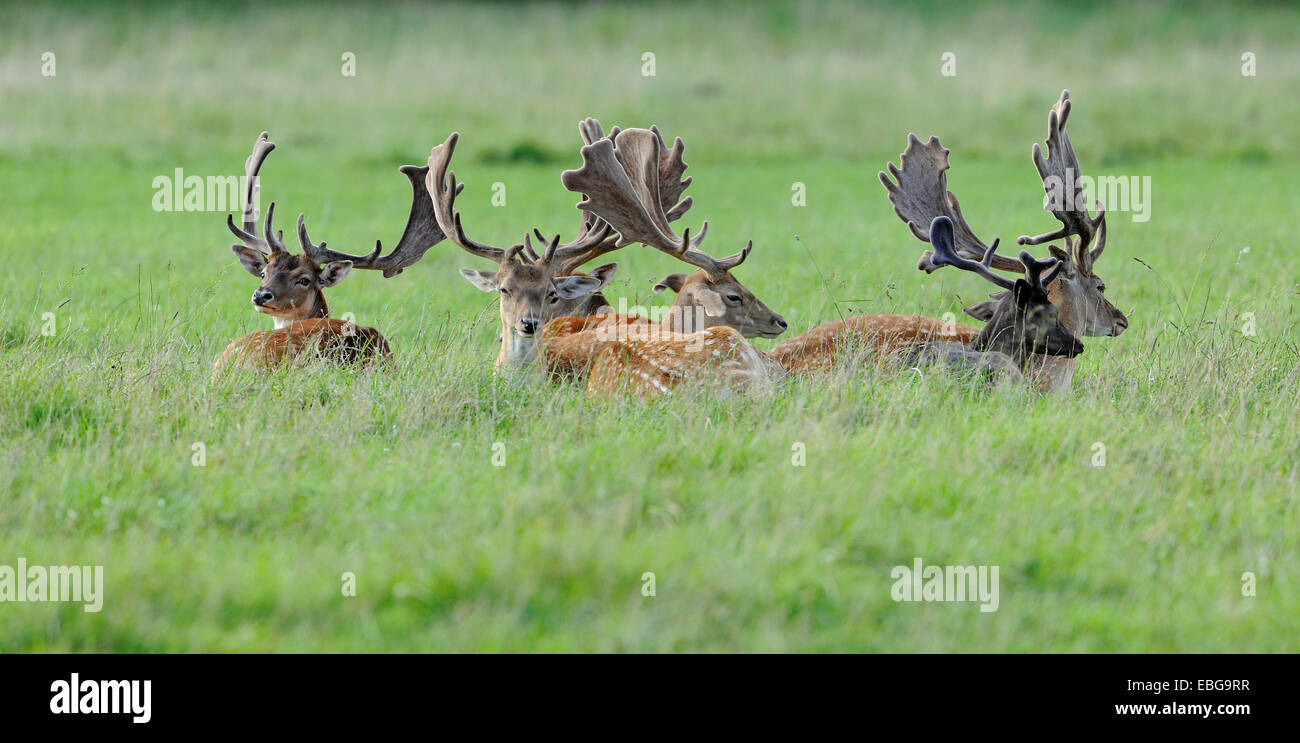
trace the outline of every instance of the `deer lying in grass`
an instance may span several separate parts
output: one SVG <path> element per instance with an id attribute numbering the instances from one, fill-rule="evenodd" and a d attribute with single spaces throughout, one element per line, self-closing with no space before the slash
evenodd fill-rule
<path id="1" fill-rule="evenodd" d="M 1018 258 L 1025 274 L 1025 279 L 1012 280 L 993 272 L 989 267 L 996 258 L 997 239 L 977 263 L 956 253 L 953 222 L 949 217 L 941 216 L 933 219 L 928 238 L 934 249 L 929 258 L 937 266 L 950 265 L 979 275 L 1004 290 L 991 310 L 986 326 L 968 343 L 937 341 L 916 344 L 904 358 L 904 364 L 913 365 L 920 361 L 950 365 L 988 368 L 1017 376 L 1031 354 L 1073 358 L 1083 351 L 1083 346 L 1059 320 L 1059 311 L 1050 301 L 1047 287 L 1056 279 L 1064 264 L 1056 258 L 1040 261 L 1024 250 Z"/>
<path id="2" fill-rule="evenodd" d="M 926 255 L 936 265 L 951 265 L 977 274 L 1004 290 L 989 312 L 988 324 L 981 330 L 948 324 L 924 316 L 892 314 L 857 316 L 858 323 L 829 322 L 772 349 L 770 355 L 792 372 L 825 371 L 846 352 L 864 352 L 881 363 L 893 356 L 905 366 L 943 366 L 984 371 L 994 378 L 1013 382 L 1024 381 L 1021 369 L 1031 354 L 1074 357 L 1083 350 L 1081 343 L 1059 322 L 1058 311 L 1049 301 L 1046 286 L 1052 283 L 1063 265 L 1056 258 L 1040 261 L 1023 250 L 1017 261 L 1028 278 L 1014 281 L 990 271 L 990 263 L 1003 257 L 996 255 L 997 241 L 985 251 L 978 262 L 966 259 L 955 251 L 953 220 L 946 216 L 935 217 L 927 234 L 935 252 Z"/>
<path id="3" fill-rule="evenodd" d="M 580 266 L 626 245 L 603 219 L 584 220 L 582 231 L 574 242 L 560 245 L 558 235 L 548 242 L 540 256 L 533 248 L 530 235 L 525 234 L 523 242 L 505 249 L 470 240 L 464 229 L 460 215 L 455 209 L 455 200 L 463 186 L 457 183 L 455 173 L 448 170 L 460 135 L 453 133 L 431 152 L 426 184 L 431 195 L 433 210 L 438 223 L 454 244 L 471 254 L 493 261 L 498 266 L 495 271 L 462 269 L 461 275 L 482 291 L 497 293 L 500 298 L 501 344 L 496 363 L 497 370 L 525 367 L 535 360 L 541 328 L 552 318 L 565 315 L 588 316 L 610 306 L 600 292 L 618 268 L 616 263 L 602 265 L 587 275 L 576 271 Z"/>
<path id="4" fill-rule="evenodd" d="M 258 236 L 253 197 L 261 167 L 274 146 L 263 131 L 245 165 L 246 181 L 242 230 L 228 217 L 227 226 L 242 244 L 231 246 L 244 269 L 263 280 L 251 298 L 256 310 L 273 317 L 275 329 L 250 334 L 231 342 L 214 364 L 214 375 L 233 365 L 271 367 L 287 361 L 304 358 L 319 358 L 342 363 L 391 358 L 389 342 L 375 329 L 331 318 L 323 289 L 337 284 L 353 269 L 381 270 L 387 278 L 398 274 L 445 237 L 434 220 L 428 194 L 423 183 L 427 168 L 407 165 L 399 168 L 412 184 L 412 205 L 404 232 L 392 252 L 383 256 L 380 240 L 367 256 L 354 256 L 328 250 L 325 243 L 313 244 L 308 236 L 303 215 L 299 215 L 297 230 L 303 254 L 290 254 L 284 246 L 282 233 L 273 229 L 274 202 L 268 207 L 262 236 Z"/>
<path id="5" fill-rule="evenodd" d="M 772 311 L 730 272 L 746 260 L 752 249 L 752 240 L 741 252 L 718 260 L 698 249 L 708 234 L 708 223 L 704 222 L 698 236 L 678 239 L 668 225 L 682 216 L 692 203 L 692 199 L 678 200 L 692 179 L 680 180 L 686 166 L 681 157 L 685 147 L 680 137 L 668 149 L 657 128 L 620 130 L 617 126 L 605 137 L 598 122 L 589 118 L 581 126 L 586 145 L 582 149 L 583 167 L 563 172 L 561 179 L 567 189 L 584 195 L 577 208 L 609 223 L 620 234 L 623 244 L 642 242 L 698 269 L 691 274 L 673 273 L 654 286 L 656 293 L 670 288 L 677 296 L 661 327 L 669 333 L 689 333 L 717 326 L 730 326 L 746 337 L 777 337 L 789 327 L 782 316 Z"/>
<path id="6" fill-rule="evenodd" d="M 256 311 L 272 316 L 275 330 L 256 332 L 232 341 L 214 364 L 214 375 L 232 365 L 271 367 L 295 359 L 318 358 L 341 363 L 389 360 L 392 352 L 386 339 L 376 329 L 332 318 L 322 289 L 337 285 L 352 269 L 381 270 L 385 276 L 395 276 L 445 237 L 435 222 L 423 178 L 427 168 L 407 165 L 399 168 L 412 184 L 412 205 L 404 232 L 392 252 L 383 256 L 381 241 L 368 256 L 353 256 L 329 250 L 325 243 L 313 244 L 308 235 L 303 215 L 299 215 L 297 229 L 302 254 L 290 254 L 284 245 L 282 233 L 273 229 L 274 202 L 267 209 L 262 235 L 258 236 L 253 197 L 261 167 L 275 145 L 263 131 L 245 165 L 246 179 L 242 230 L 229 215 L 226 225 L 241 243 L 231 247 L 245 270 L 263 280 L 251 298 Z"/>
<path id="7" fill-rule="evenodd" d="M 616 229 L 623 243 L 641 242 L 700 269 L 690 276 L 675 275 L 669 279 L 681 290 L 664 323 L 620 316 L 585 319 L 561 318 L 546 328 L 548 366 L 580 379 L 582 366 L 591 366 L 588 390 L 607 392 L 628 388 L 651 395 L 666 392 L 685 380 L 744 386 L 783 375 L 781 368 L 743 339 L 747 336 L 773 337 L 784 331 L 787 324 L 738 282 L 729 272 L 745 260 L 752 248 L 752 242 L 740 253 L 718 260 L 699 249 L 708 225 L 692 240 L 688 229 L 679 239 L 668 224 L 686 210 L 674 202 L 688 183 L 678 180 L 685 166 L 664 168 L 664 163 L 681 163 L 681 139 L 668 153 L 657 129 L 614 129 L 609 137 L 587 135 L 600 129 L 589 119 L 583 136 L 589 143 L 582 148 L 583 167 L 561 175 L 565 187 L 584 196 L 578 208 Z M 671 186 L 661 186 L 666 175 Z"/>
<path id="8" fill-rule="evenodd" d="M 1063 224 L 1060 230 L 1036 236 L 1020 236 L 1021 245 L 1037 245 L 1063 237 L 1067 249 L 1051 246 L 1048 251 L 1062 263 L 1058 278 L 1048 286 L 1051 301 L 1059 309 L 1061 322 L 1074 336 L 1120 336 L 1128 326 L 1128 319 L 1104 297 L 1105 283 L 1093 270 L 1106 245 L 1106 214 L 1099 203 L 1096 218 L 1088 212 L 1078 161 L 1065 128 L 1072 107 L 1067 89 L 1049 112 L 1047 145 L 1049 156 L 1045 158 L 1036 142 L 1031 154 L 1047 195 L 1047 208 Z M 946 186 L 950 152 L 933 136 L 926 144 L 911 134 L 899 168 L 888 166 L 896 182 L 879 173 L 895 211 L 919 240 L 928 241 L 927 225 L 941 215 L 954 223 L 956 253 L 967 260 L 980 260 L 988 248 L 966 223 L 956 196 Z M 1076 363 L 1072 357 L 1032 354 L 1025 364 L 1025 371 L 1039 388 L 1053 391 L 1068 388 Z M 993 300 L 972 305 L 964 310 L 975 318 L 988 321 L 1003 294 L 992 295 Z M 1019 273 L 1025 271 L 1025 265 L 1008 257 L 995 256 L 990 268 Z M 926 252 L 917 267 L 930 273 L 941 266 Z"/>

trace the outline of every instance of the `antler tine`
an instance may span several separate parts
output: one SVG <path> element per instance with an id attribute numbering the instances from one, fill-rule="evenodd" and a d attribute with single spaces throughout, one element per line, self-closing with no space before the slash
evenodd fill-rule
<path id="1" fill-rule="evenodd" d="M 524 242 L 513 246 L 511 250 L 518 249 L 515 251 L 521 262 L 527 265 L 535 264 L 541 260 L 531 244 L 531 240 L 529 234 L 525 232 Z M 509 262 L 513 256 L 509 255 L 509 251 L 507 251 L 507 257 L 503 259 L 503 262 Z"/>
<path id="2" fill-rule="evenodd" d="M 430 170 L 429 166 L 403 165 L 398 169 L 409 180 L 412 190 L 412 201 L 406 225 L 396 245 L 389 254 L 379 258 L 382 247 L 381 242 L 376 239 L 376 249 L 369 256 L 350 256 L 346 254 L 330 252 L 330 260 L 352 260 L 357 268 L 381 270 L 386 279 L 399 274 L 407 267 L 419 261 L 431 247 L 446 239 L 447 235 L 437 221 L 431 196 L 426 185 L 427 176 Z"/>
<path id="3" fill-rule="evenodd" d="M 275 206 L 275 202 L 271 202 L 267 210 L 265 218 L 264 229 L 265 240 L 269 244 L 272 254 L 282 252 L 287 252 L 283 242 L 283 231 L 274 231 L 273 224 L 273 215 Z"/>
<path id="4" fill-rule="evenodd" d="M 354 268 L 365 269 L 376 268 L 375 264 L 382 251 L 382 243 L 378 239 L 374 249 L 370 254 L 363 256 L 355 256 L 327 249 L 325 240 L 318 244 L 313 244 L 309 237 L 305 222 L 305 216 L 300 212 L 297 223 L 297 231 L 300 244 L 303 251 L 315 264 L 322 265 L 332 262 L 343 261 L 351 261 Z"/>
<path id="5" fill-rule="evenodd" d="M 256 235 L 257 225 L 257 217 L 253 205 L 255 193 L 261 189 L 258 180 L 260 170 L 267 156 L 275 149 L 276 145 L 268 140 L 269 132 L 263 131 L 255 142 L 252 152 L 245 162 L 245 187 L 242 219 L 244 232 Z"/>
<path id="6" fill-rule="evenodd" d="M 895 214 L 906 223 L 914 236 L 923 241 L 930 241 L 930 227 L 935 218 L 945 216 L 953 223 L 955 253 L 968 260 L 982 260 L 989 247 L 980 240 L 966 222 L 957 197 L 947 188 L 946 171 L 950 168 L 949 151 L 934 135 L 925 144 L 914 134 L 909 134 L 907 147 L 900 156 L 900 166 L 887 163 L 888 174 L 883 170 L 877 175 L 886 189 Z M 1023 272 L 1023 265 L 1012 258 L 994 254 L 992 267 L 1001 270 Z M 933 259 L 933 253 L 926 251 L 918 265 L 919 269 L 932 272 L 944 264 Z"/>
<path id="7" fill-rule="evenodd" d="M 458 246 L 472 254 L 501 263 L 507 259 L 507 251 L 470 240 L 463 229 L 460 213 L 455 210 L 454 203 L 461 190 L 454 172 L 450 172 L 450 187 L 448 183 L 448 167 L 459 138 L 458 132 L 453 132 L 446 141 L 432 150 L 428 162 L 428 172 L 426 176 L 426 185 L 430 194 L 434 214 L 440 230 Z"/>
<path id="8" fill-rule="evenodd" d="M 258 180 L 261 167 L 269 153 L 275 149 L 276 145 L 268 140 L 268 132 L 263 131 L 255 142 L 251 153 L 245 163 L 245 188 L 243 196 L 242 213 L 242 229 L 236 225 L 232 215 L 228 214 L 227 227 L 241 242 L 244 246 L 268 255 L 275 251 L 273 246 L 257 234 L 258 226 L 256 213 L 253 205 L 255 193 L 261 189 Z"/>
<path id="9" fill-rule="evenodd" d="M 589 116 L 584 120 L 579 122 L 579 131 L 585 145 L 589 145 L 605 137 L 603 128 L 598 120 Z"/>
<path id="10" fill-rule="evenodd" d="M 1099 212 L 1096 221 L 1098 228 L 1095 247 L 1093 247 L 1089 254 L 1090 264 L 1096 262 L 1106 247 L 1107 229 L 1104 209 L 1099 201 L 1097 205 Z"/>
<path id="11" fill-rule="evenodd" d="M 504 251 L 503 256 L 500 262 L 504 264 L 508 263 L 518 257 L 522 263 L 528 264 L 532 262 L 523 254 L 524 244 L 516 244 Z"/>
<path id="12" fill-rule="evenodd" d="M 566 244 L 558 244 L 559 235 L 555 235 L 556 247 L 547 262 L 557 266 L 557 275 L 567 275 L 581 266 L 604 254 L 623 248 L 629 243 L 622 241 L 621 236 L 610 227 L 606 221 L 590 214 L 591 221 L 586 225 L 576 241 Z M 548 239 L 535 227 L 534 233 L 538 240 L 549 243 Z"/>
<path id="13" fill-rule="evenodd" d="M 1046 208 L 1061 222 L 1062 228 L 1035 236 L 1021 236 L 1017 241 L 1022 245 L 1036 245 L 1073 235 L 1079 237 L 1079 242 L 1070 244 L 1073 262 L 1078 270 L 1086 274 L 1091 273 L 1091 265 L 1099 251 L 1089 253 L 1088 248 L 1100 231 L 1104 230 L 1104 209 L 1100 203 L 1096 204 L 1098 213 L 1095 218 L 1090 216 L 1082 182 L 1082 173 L 1066 128 L 1072 105 L 1068 90 L 1063 90 L 1060 97 L 1050 110 L 1048 135 L 1045 142 L 1049 154 L 1045 157 L 1039 144 L 1035 142 L 1031 150 L 1032 159 L 1042 181 L 1047 198 Z"/>
<path id="14" fill-rule="evenodd" d="M 556 254 L 558 245 L 559 243 L 560 235 L 557 233 L 547 246 L 541 261 L 549 265 Z"/>
<path id="15" fill-rule="evenodd" d="M 533 261 L 536 262 L 541 260 L 541 258 L 534 249 L 531 242 L 530 236 L 526 232 L 525 236 L 524 245 L 525 254 Z M 534 227 L 534 232 L 538 233 L 540 241 L 545 242 L 545 239 L 540 236 L 540 232 Z"/>
<path id="16" fill-rule="evenodd" d="M 716 262 L 719 269 L 725 271 L 731 270 L 745 261 L 752 249 L 753 245 L 753 241 L 749 240 L 745 248 L 741 251 L 725 258 L 719 259 Z M 703 240 L 703 233 L 699 239 Z"/>
<path id="17" fill-rule="evenodd" d="M 234 223 L 233 216 L 228 214 L 228 218 L 227 225 L 229 229 L 241 242 L 245 246 L 267 255 L 273 252 L 271 245 L 264 239 L 242 229 Z"/>
<path id="18" fill-rule="evenodd" d="M 1015 285 L 1014 281 L 991 270 L 999 240 L 995 240 L 992 246 L 988 247 L 979 261 L 973 261 L 960 255 L 955 248 L 953 222 L 948 216 L 938 216 L 932 221 L 928 241 L 934 246 L 933 261 L 937 266 L 950 265 L 962 270 L 973 272 L 1004 289 L 1012 289 Z M 1022 270 L 1027 267 L 1021 262 Z"/>
<path id="19" fill-rule="evenodd" d="M 1027 281 L 1046 294 L 1048 285 L 1054 280 L 1062 265 L 1058 259 L 1052 258 L 1038 260 L 1027 251 L 1021 251 L 1019 258 L 1025 268 Z M 1044 277 L 1044 271 L 1050 270 L 1048 274 Z"/>
<path id="20" fill-rule="evenodd" d="M 684 171 L 689 167 L 683 160 L 684 143 L 680 136 L 676 138 L 671 149 L 667 146 L 657 126 L 652 126 L 651 130 L 659 140 L 659 182 L 661 203 L 669 222 L 677 220 L 687 212 L 693 204 L 693 199 L 689 197 L 683 200 L 682 195 L 693 181 L 692 177 L 683 178 Z"/>

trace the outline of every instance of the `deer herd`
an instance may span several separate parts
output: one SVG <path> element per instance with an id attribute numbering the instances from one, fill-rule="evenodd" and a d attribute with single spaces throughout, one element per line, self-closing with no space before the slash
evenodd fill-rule
<path id="1" fill-rule="evenodd" d="M 369 255 L 349 255 L 311 242 L 302 214 L 296 222 L 301 254 L 290 254 L 274 224 L 275 203 L 267 206 L 260 236 L 254 204 L 257 176 L 274 146 L 263 132 L 247 161 L 242 227 L 229 216 L 228 227 L 240 242 L 232 247 L 241 265 L 262 282 L 251 297 L 255 309 L 274 318 L 274 330 L 253 333 L 231 342 L 214 364 L 214 375 L 233 366 L 271 367 L 294 359 L 317 358 L 340 363 L 383 363 L 393 355 L 380 331 L 330 317 L 323 290 L 342 281 L 353 269 L 378 270 L 394 278 L 445 238 L 486 265 L 459 271 L 477 289 L 499 295 L 500 335 L 497 370 L 538 368 L 559 382 L 585 386 L 590 393 L 663 394 L 689 382 L 726 389 L 770 386 L 787 378 L 823 374 L 839 367 L 867 364 L 904 369 L 921 367 L 968 371 L 989 380 L 1055 391 L 1070 387 L 1081 336 L 1116 336 L 1127 328 L 1127 318 L 1104 297 L 1105 284 L 1093 270 L 1106 245 L 1106 214 L 1099 203 L 1094 217 L 1087 209 L 1078 161 L 1066 131 L 1072 103 L 1066 90 L 1049 113 L 1046 157 L 1036 143 L 1031 154 L 1047 196 L 1046 207 L 1062 225 L 1056 231 L 1018 238 L 1024 247 L 1060 240 L 1043 259 L 1023 250 L 1015 257 L 998 253 L 998 239 L 986 245 L 967 224 L 955 195 L 947 189 L 948 151 L 935 136 L 924 142 L 911 134 L 898 164 L 879 174 L 895 213 L 929 247 L 917 267 L 929 273 L 948 265 L 977 275 L 998 288 L 990 299 L 964 309 L 985 326 L 981 329 L 916 314 L 857 314 L 831 320 L 762 352 L 748 338 L 776 338 L 788 329 L 787 321 L 757 298 L 733 273 L 751 255 L 752 241 L 732 255 L 718 259 L 700 249 L 709 229 L 706 221 L 696 234 L 672 228 L 693 206 L 680 137 L 669 147 L 657 128 L 612 129 L 608 135 L 594 118 L 580 122 L 582 166 L 562 173 L 562 186 L 580 195 L 580 231 L 571 243 L 534 229 L 506 249 L 470 239 L 455 204 L 464 187 L 449 168 L 460 136 L 454 133 L 432 150 L 426 166 L 401 166 L 413 189 L 406 230 L 388 254 L 378 240 Z M 674 291 L 676 298 L 663 321 L 616 312 L 603 294 L 618 266 L 615 262 L 580 271 L 600 257 L 639 242 L 696 269 L 666 276 L 654 289 Z"/>

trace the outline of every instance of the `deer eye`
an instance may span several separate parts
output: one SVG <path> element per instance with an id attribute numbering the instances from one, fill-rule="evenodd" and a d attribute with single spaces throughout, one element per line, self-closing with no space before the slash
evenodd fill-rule
<path id="1" fill-rule="evenodd" d="M 1106 287 L 1104 283 L 1098 283 L 1097 285 L 1097 289 L 1100 293 L 1104 293 L 1106 289 Z"/>
<path id="2" fill-rule="evenodd" d="M 741 297 L 739 295 L 731 294 L 726 296 L 726 301 L 733 303 L 737 303 L 741 301 Z"/>
<path id="3" fill-rule="evenodd" d="M 548 299 L 551 304 L 557 303 L 559 299 L 559 295 L 554 292 L 548 293 Z"/>
<path id="4" fill-rule="evenodd" d="M 300 286 L 309 286 L 311 282 L 309 278 L 305 277 L 301 277 L 297 282 Z"/>
<path id="5" fill-rule="evenodd" d="M 503 287 L 499 287 L 499 291 L 502 296 L 509 296 L 509 293 L 507 289 Z"/>

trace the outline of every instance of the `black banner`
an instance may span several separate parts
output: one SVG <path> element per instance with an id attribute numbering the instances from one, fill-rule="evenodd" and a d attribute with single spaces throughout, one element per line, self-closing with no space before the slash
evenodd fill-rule
<path id="1" fill-rule="evenodd" d="M 707 727 L 728 728 L 746 723 L 849 724 L 866 732 L 886 723 L 911 729 L 1036 730 L 1043 722 L 1120 730 L 1178 728 L 1250 729 L 1261 723 L 1289 726 L 1295 659 L 1284 656 L 982 656 L 664 656 L 342 655 L 29 655 L 5 657 L 0 696 L 5 721 L 34 724 L 44 731 L 113 729 L 128 734 L 161 730 L 217 732 L 367 730 L 398 723 L 429 725 L 435 720 L 497 726 L 515 723 L 541 733 L 560 714 L 580 729 L 601 718 L 635 727 L 664 725 L 684 715 Z"/>

